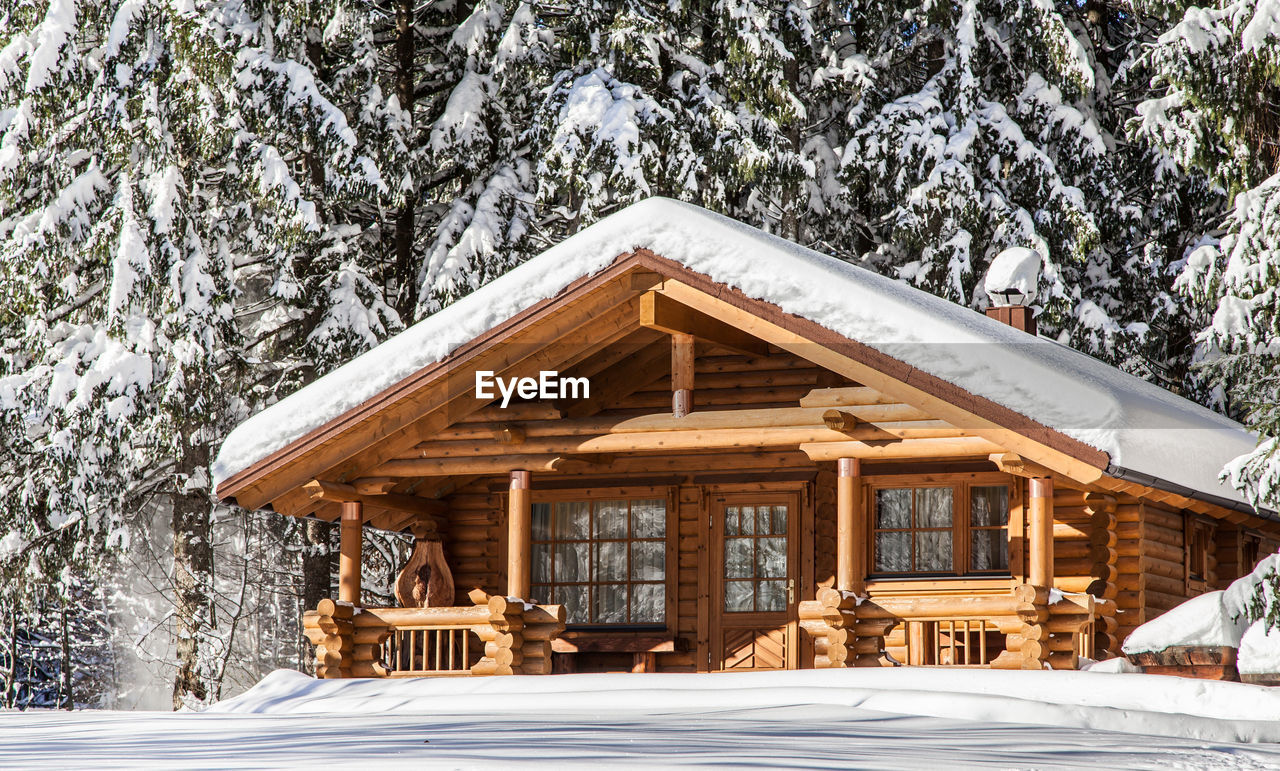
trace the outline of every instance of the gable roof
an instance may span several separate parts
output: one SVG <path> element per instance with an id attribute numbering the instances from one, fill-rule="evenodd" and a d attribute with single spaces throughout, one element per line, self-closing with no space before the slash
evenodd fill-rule
<path id="1" fill-rule="evenodd" d="M 506 321 L 614 264 L 620 256 L 649 251 L 732 291 L 775 305 L 783 312 L 805 320 L 1106 454 L 1108 475 L 1241 509 L 1243 497 L 1216 477 L 1226 462 L 1255 448 L 1257 438 L 1236 422 L 1052 340 L 1034 337 L 951 302 L 692 205 L 654 197 L 631 206 L 591 226 L 245 421 L 227 437 L 214 464 L 215 485 L 245 474 L 266 459 L 399 384 Z"/>

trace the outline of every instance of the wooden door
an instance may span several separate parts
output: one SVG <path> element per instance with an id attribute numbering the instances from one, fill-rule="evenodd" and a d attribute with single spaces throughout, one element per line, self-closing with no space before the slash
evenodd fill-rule
<path id="1" fill-rule="evenodd" d="M 712 500 L 712 548 L 711 669 L 717 671 L 795 669 L 798 661 L 798 629 L 796 608 L 799 584 L 798 521 L 800 517 L 799 495 L 790 493 L 748 493 L 719 495 Z"/>

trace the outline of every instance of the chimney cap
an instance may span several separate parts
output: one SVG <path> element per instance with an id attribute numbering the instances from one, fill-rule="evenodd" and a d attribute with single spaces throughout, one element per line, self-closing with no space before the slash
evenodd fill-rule
<path id="1" fill-rule="evenodd" d="M 1011 247 L 998 254 L 989 267 L 984 283 L 984 288 L 993 306 L 1016 306 L 1025 305 L 1035 298 L 1040 275 L 1042 262 L 1040 254 L 1035 250 L 1024 247 Z"/>

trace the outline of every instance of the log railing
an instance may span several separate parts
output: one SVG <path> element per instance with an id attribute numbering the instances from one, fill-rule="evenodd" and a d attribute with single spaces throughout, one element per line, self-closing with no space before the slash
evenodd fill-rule
<path id="1" fill-rule="evenodd" d="M 1095 599 L 1088 595 L 1060 595 L 1039 587 L 1019 584 L 1006 593 L 957 596 L 882 596 L 862 597 L 832 589 L 821 589 L 816 600 L 800 603 L 800 625 L 814 638 L 815 668 L 912 665 L 987 667 L 1009 669 L 1076 669 L 1079 657 L 1091 655 Z"/>
<path id="2" fill-rule="evenodd" d="M 322 678 L 441 676 L 464 676 L 551 673 L 551 642 L 563 630 L 565 614 L 562 605 L 541 606 L 506 597 L 490 597 L 481 592 L 472 592 L 473 606 L 425 608 L 355 608 L 350 604 L 326 599 L 304 616 L 304 630 L 316 649 L 316 676 Z"/>

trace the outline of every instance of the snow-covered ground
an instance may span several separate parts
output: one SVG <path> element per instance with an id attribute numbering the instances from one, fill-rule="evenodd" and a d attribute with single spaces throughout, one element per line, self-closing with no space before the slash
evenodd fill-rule
<path id="1" fill-rule="evenodd" d="M 379 681 L 316 681 L 294 672 L 277 671 L 247 693 L 202 713 L 29 712 L 0 714 L 0 767 L 114 768 L 147 766 L 225 768 L 376 764 L 376 768 L 431 765 L 451 767 L 572 766 L 704 766 L 912 768 L 998 767 L 1003 768 L 1275 768 L 1280 762 L 1280 689 L 1133 674 L 902 669 L 786 672 L 724 675 L 604 675 Z"/>

